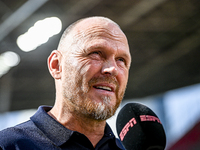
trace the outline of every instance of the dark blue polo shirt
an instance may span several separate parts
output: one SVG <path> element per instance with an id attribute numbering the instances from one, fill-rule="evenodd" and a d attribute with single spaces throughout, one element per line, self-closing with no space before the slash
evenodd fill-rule
<path id="1" fill-rule="evenodd" d="M 0 131 L 0 149 L 7 150 L 119 150 L 124 149 L 119 139 L 116 139 L 111 129 L 107 123 L 106 125 L 103 138 L 98 143 L 95 148 L 93 146 L 86 136 L 78 132 L 69 130 L 62 125 L 46 113 L 52 108 L 45 106 L 41 106 L 35 114 L 31 117 L 29 121 L 7 129 Z"/>

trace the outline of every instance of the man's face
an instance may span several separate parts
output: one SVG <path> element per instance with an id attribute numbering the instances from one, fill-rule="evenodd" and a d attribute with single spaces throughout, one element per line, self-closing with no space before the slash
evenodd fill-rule
<path id="1" fill-rule="evenodd" d="M 105 120 L 113 115 L 118 107 L 123 97 L 127 83 L 130 64 L 131 60 L 127 40 L 125 36 L 122 32 L 116 25 L 109 23 L 101 25 L 101 21 L 99 22 L 93 22 L 88 25 L 87 23 L 83 23 L 75 28 L 72 34 L 74 39 L 74 44 L 70 47 L 70 51 L 66 53 L 63 53 L 63 70 L 62 81 L 63 85 L 62 88 L 63 96 L 71 111 L 84 116 L 90 118 L 98 120 Z"/>

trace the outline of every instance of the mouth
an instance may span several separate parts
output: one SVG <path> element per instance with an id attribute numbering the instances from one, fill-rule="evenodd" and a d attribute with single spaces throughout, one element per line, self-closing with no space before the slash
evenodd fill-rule
<path id="1" fill-rule="evenodd" d="M 117 90 L 118 92 L 119 86 L 119 85 L 116 78 L 112 76 L 104 76 L 100 77 L 94 77 L 89 81 L 88 86 L 93 88 L 94 89 L 98 90 L 100 92 L 104 92 L 101 94 L 109 94 L 113 93 L 112 94 L 116 92 Z"/>
<path id="2" fill-rule="evenodd" d="M 105 86 L 92 86 L 97 89 L 113 92 L 111 91 L 113 91 L 111 87 Z"/>

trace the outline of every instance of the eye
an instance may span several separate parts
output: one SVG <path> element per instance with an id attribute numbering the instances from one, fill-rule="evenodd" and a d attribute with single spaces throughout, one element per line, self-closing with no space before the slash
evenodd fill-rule
<path id="1" fill-rule="evenodd" d="M 120 57 L 116 59 L 118 60 L 117 61 L 120 66 L 123 66 L 121 65 L 126 66 L 126 60 L 124 58 Z"/>
<path id="2" fill-rule="evenodd" d="M 90 53 L 88 54 L 90 55 L 101 55 L 101 52 L 99 51 L 94 51 Z"/>
<path id="3" fill-rule="evenodd" d="M 125 64 L 125 59 L 123 58 L 118 58 L 118 61 L 124 62 Z"/>
<path id="4" fill-rule="evenodd" d="M 94 52 L 89 53 L 91 54 L 100 54 L 100 52 L 98 51 L 94 51 Z"/>
<path id="5" fill-rule="evenodd" d="M 102 55 L 100 51 L 94 51 L 90 53 L 89 52 L 89 56 L 93 59 L 94 59 L 98 60 L 101 59 L 101 55 Z"/>

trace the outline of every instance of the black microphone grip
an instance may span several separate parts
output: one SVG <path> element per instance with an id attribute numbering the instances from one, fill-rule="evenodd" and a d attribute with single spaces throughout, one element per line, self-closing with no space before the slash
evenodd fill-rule
<path id="1" fill-rule="evenodd" d="M 166 137 L 164 129 L 162 125 L 162 124 L 157 116 L 151 109 L 144 105 L 137 103 L 128 103 L 121 109 L 117 117 L 116 126 L 118 135 L 124 146 L 127 150 L 164 150 L 166 145 Z"/>

